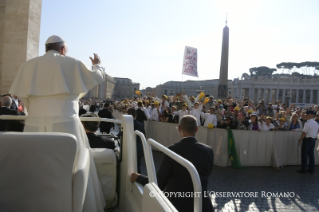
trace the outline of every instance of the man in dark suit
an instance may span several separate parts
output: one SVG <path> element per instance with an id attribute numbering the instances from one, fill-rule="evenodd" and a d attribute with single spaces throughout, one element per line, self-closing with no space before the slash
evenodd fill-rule
<path id="1" fill-rule="evenodd" d="M 20 120 L 0 120 L 0 131 L 12 131 L 23 132 L 24 128 L 24 121 Z M 14 110 L 10 109 L 12 102 L 12 101 L 11 97 L 7 96 L 5 96 L 1 98 L 2 105 L 0 109 L 0 115 L 26 115 L 22 112 L 18 112 L 17 110 Z"/>
<path id="2" fill-rule="evenodd" d="M 148 112 L 144 107 L 143 109 L 143 105 L 142 102 L 138 102 L 138 109 L 136 111 L 136 120 L 141 123 L 144 124 L 144 121 L 148 121 L 146 120 L 148 119 L 145 113 L 147 112 L 148 114 Z M 145 110 L 147 111 L 144 111 Z"/>
<path id="3" fill-rule="evenodd" d="M 111 111 L 109 109 L 110 107 L 108 103 L 107 102 L 104 106 L 104 109 L 103 109 L 98 112 L 98 116 L 102 118 L 114 119 L 113 118 Z M 113 131 L 115 128 L 114 123 L 106 122 L 101 122 L 100 125 L 100 132 L 103 133 L 109 134 L 112 127 L 113 127 Z"/>
<path id="4" fill-rule="evenodd" d="M 103 136 L 99 136 L 95 134 L 98 128 L 100 123 L 97 121 L 83 121 L 82 124 L 84 128 L 88 138 L 89 142 L 91 148 L 102 148 L 113 149 L 115 148 L 115 144 L 113 140 L 109 138 L 107 138 Z M 84 114 L 80 117 L 98 117 L 97 115 L 93 114 Z"/>
<path id="5" fill-rule="evenodd" d="M 198 130 L 196 118 L 190 115 L 185 115 L 180 121 L 179 128 L 179 132 L 182 139 L 181 141 L 170 146 L 169 149 L 191 162 L 196 168 L 200 178 L 202 186 L 202 194 L 203 200 L 202 211 L 209 212 L 213 212 L 213 207 L 209 195 L 203 193 L 207 191 L 208 179 L 212 171 L 214 162 L 214 157 L 212 148 L 197 141 L 195 135 Z M 189 212 L 194 210 L 194 195 L 185 195 L 188 192 L 194 192 L 193 185 L 190 174 L 184 167 L 168 156 L 164 155 L 161 165 L 157 173 L 157 179 L 159 188 L 165 192 L 180 192 L 184 195 L 179 196 L 172 195 L 167 197 L 178 211 Z M 148 177 L 136 173 L 132 173 L 131 182 L 138 182 L 144 185 L 148 183 Z"/>
<path id="6" fill-rule="evenodd" d="M 136 136 L 136 142 L 137 160 L 137 164 L 138 172 L 141 173 L 141 168 L 140 170 L 141 165 L 141 161 L 144 154 L 141 138 L 138 136 Z M 134 120 L 134 131 L 137 130 L 141 132 L 145 135 L 144 125 L 136 120 L 136 112 L 134 108 L 130 108 L 128 111 L 128 115 L 132 115 Z"/>

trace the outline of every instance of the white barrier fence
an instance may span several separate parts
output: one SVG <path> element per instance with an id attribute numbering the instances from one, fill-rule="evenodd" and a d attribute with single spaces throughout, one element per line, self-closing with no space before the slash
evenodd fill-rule
<path id="1" fill-rule="evenodd" d="M 279 167 L 285 165 L 301 165 L 301 146 L 298 146 L 298 141 L 302 132 L 266 131 L 253 131 L 233 130 L 233 135 L 236 143 L 237 153 L 240 161 L 243 166 L 268 166 Z M 208 145 L 212 147 L 214 151 L 214 164 L 223 167 L 230 166 L 231 163 L 228 154 L 228 135 L 226 129 L 209 129 L 204 127 L 200 127 L 196 135 L 196 139 L 200 142 Z M 151 138 L 167 147 L 181 140 L 177 127 L 177 124 L 151 121 L 147 121 L 145 124 L 145 129 L 147 138 Z M 315 164 L 319 166 L 319 156 L 315 151 Z M 316 142 L 316 148 L 318 145 L 318 139 Z"/>

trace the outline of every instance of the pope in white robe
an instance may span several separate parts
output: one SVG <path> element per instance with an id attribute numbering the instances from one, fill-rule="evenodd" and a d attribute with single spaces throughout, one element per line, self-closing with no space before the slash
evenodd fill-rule
<path id="1" fill-rule="evenodd" d="M 46 53 L 42 56 L 30 60 L 22 64 L 11 87 L 9 92 L 20 97 L 23 101 L 28 114 L 25 124 L 24 132 L 60 132 L 69 133 L 75 135 L 81 148 L 90 148 L 87 137 L 78 115 L 79 110 L 79 106 L 78 102 L 88 91 L 104 81 L 105 74 L 101 66 L 99 57 L 95 54 L 94 59 L 90 58 L 94 67 L 90 70 L 82 62 L 76 59 L 66 56 L 67 48 L 65 41 L 60 36 L 51 36 L 46 43 Z M 105 202 L 92 156 L 91 155 L 89 177 L 83 211 L 104 211 Z"/>

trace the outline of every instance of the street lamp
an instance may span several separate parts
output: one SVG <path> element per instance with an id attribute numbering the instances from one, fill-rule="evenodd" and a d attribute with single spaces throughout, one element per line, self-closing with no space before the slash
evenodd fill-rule
<path id="1" fill-rule="evenodd" d="M 201 85 L 200 88 L 197 90 L 195 91 L 198 93 L 204 92 L 205 94 L 205 90 L 204 88 L 203 90 Z"/>

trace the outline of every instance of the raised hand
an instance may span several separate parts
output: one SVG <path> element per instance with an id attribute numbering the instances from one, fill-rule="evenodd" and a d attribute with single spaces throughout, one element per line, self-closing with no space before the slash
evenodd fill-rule
<path id="1" fill-rule="evenodd" d="M 90 59 L 92 63 L 92 65 L 99 64 L 101 63 L 100 57 L 96 54 L 94 52 L 94 58 L 93 60 L 91 56 Z"/>

